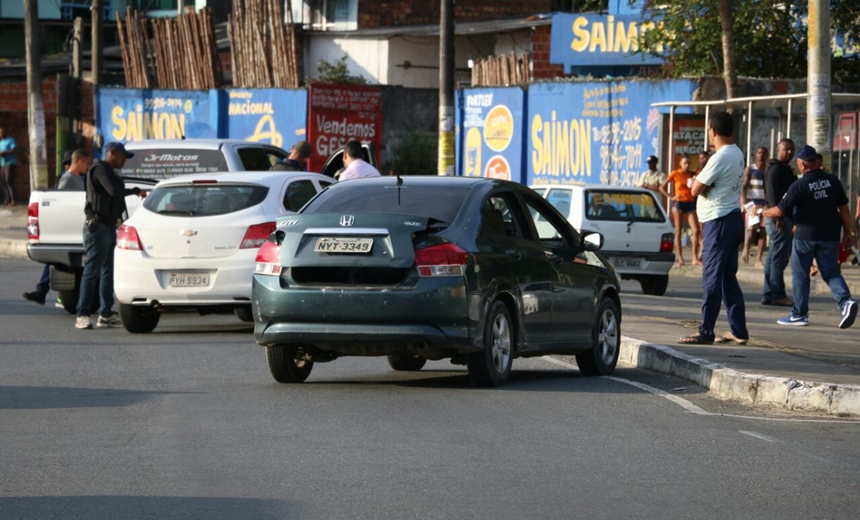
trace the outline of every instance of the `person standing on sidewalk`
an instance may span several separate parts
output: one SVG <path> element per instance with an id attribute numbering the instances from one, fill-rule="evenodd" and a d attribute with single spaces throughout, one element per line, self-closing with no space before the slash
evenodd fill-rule
<path id="1" fill-rule="evenodd" d="M 0 126 L 0 198 L 5 206 L 11 206 L 16 204 L 14 188 L 14 180 L 16 167 L 17 163 L 16 158 L 16 141 L 11 137 L 6 135 L 5 127 Z"/>
<path id="2" fill-rule="evenodd" d="M 659 205 L 665 208 L 665 201 L 659 187 L 665 180 L 665 175 L 661 172 L 657 170 L 658 158 L 652 154 L 647 159 L 648 170 L 642 173 L 637 183 L 638 187 L 650 190 L 654 193 Z M 652 208 L 648 211 L 657 211 Z M 655 214 L 649 216 L 658 216 Z"/>
<path id="3" fill-rule="evenodd" d="M 90 165 L 90 157 L 85 150 L 76 150 L 75 152 L 67 151 L 64 155 L 62 164 L 65 169 L 65 171 L 58 180 L 57 185 L 57 190 L 72 191 L 85 191 L 84 176 Z M 46 297 L 50 289 L 50 266 L 46 264 L 43 269 L 42 275 L 37 285 L 35 291 L 23 293 L 23 297 L 27 300 L 42 305 L 45 303 Z M 58 305 L 62 307 L 62 302 L 58 299 Z"/>
<path id="4" fill-rule="evenodd" d="M 740 202 L 743 208 L 748 202 L 753 202 L 757 206 L 763 206 L 765 202 L 764 175 L 769 157 L 769 153 L 767 147 L 759 147 L 756 152 L 756 159 L 755 164 L 749 165 L 745 170 Z M 749 262 L 749 253 L 750 247 L 755 240 L 757 247 L 755 267 L 763 267 L 762 261 L 765 244 L 766 232 L 763 223 L 748 225 L 742 255 L 742 259 L 745 264 Z"/>
<path id="5" fill-rule="evenodd" d="M 745 344 L 749 338 L 746 323 L 744 297 L 737 279 L 738 259 L 738 248 L 744 240 L 744 222 L 740 207 L 740 190 L 743 180 L 744 156 L 733 140 L 734 121 L 732 115 L 722 111 L 712 116 L 708 124 L 709 137 L 716 147 L 716 152 L 709 160 L 705 168 L 697 176 L 691 189 L 692 194 L 697 197 L 697 211 L 699 219 L 704 225 L 702 286 L 703 290 L 702 321 L 697 333 L 679 339 L 680 344 L 713 344 L 715 340 L 715 324 L 724 300 L 731 332 L 719 339 Z"/>
<path id="6" fill-rule="evenodd" d="M 692 195 L 691 188 L 694 174 L 690 169 L 690 158 L 688 154 L 684 154 L 679 162 L 680 168 L 672 171 L 668 177 L 659 187 L 661 193 L 668 199 L 672 199 L 672 217 L 674 225 L 674 231 L 677 265 L 685 266 L 681 236 L 685 219 L 687 220 L 691 232 L 692 260 L 693 265 L 703 265 L 699 259 L 699 247 L 700 243 L 699 236 L 700 227 L 696 213 L 696 198 Z M 673 187 L 673 195 L 668 192 L 670 182 Z"/>
<path id="7" fill-rule="evenodd" d="M 848 328 L 854 323 L 858 309 L 841 274 L 838 259 L 840 243 L 847 248 L 851 246 L 851 219 L 848 206 L 848 199 L 842 184 L 836 176 L 825 172 L 817 166 L 815 149 L 807 144 L 798 151 L 795 159 L 802 177 L 788 189 L 784 199 L 775 207 L 765 209 L 762 213 L 765 217 L 776 218 L 793 214 L 796 227 L 791 260 L 793 293 L 794 301 L 791 312 L 787 317 L 779 319 L 777 323 L 783 325 L 805 326 L 809 324 L 808 315 L 808 303 L 810 287 L 810 268 L 814 258 L 822 278 L 828 285 L 841 313 L 839 329 Z"/>
<path id="8" fill-rule="evenodd" d="M 132 153 L 127 151 L 121 143 L 112 142 L 105 145 L 105 160 L 98 162 L 88 170 L 86 185 L 87 199 L 85 208 L 86 220 L 84 226 L 84 244 L 87 258 L 81 280 L 80 294 L 77 307 L 76 329 L 91 329 L 93 325 L 90 316 L 97 286 L 100 299 L 99 317 L 96 323 L 97 329 L 122 325 L 120 321 L 112 309 L 114 301 L 113 288 L 114 253 L 117 230 L 126 211 L 125 197 L 129 195 L 146 196 L 146 192 L 138 188 L 126 189 L 122 178 L 114 170 L 122 168 L 128 158 L 133 157 Z"/>
<path id="9" fill-rule="evenodd" d="M 786 294 L 784 278 L 784 272 L 791 254 L 793 236 L 791 214 L 778 218 L 765 218 L 765 225 L 769 241 L 769 251 L 765 266 L 763 291 L 761 305 L 791 306 L 793 302 Z M 781 139 L 777 147 L 777 157 L 769 162 L 765 175 L 765 200 L 768 208 L 776 207 L 796 178 L 790 166 L 790 162 L 794 154 L 796 144 L 790 139 Z"/>

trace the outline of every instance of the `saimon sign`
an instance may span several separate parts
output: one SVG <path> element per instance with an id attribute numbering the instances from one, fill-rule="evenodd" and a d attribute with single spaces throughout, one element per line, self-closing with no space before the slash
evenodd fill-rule
<path id="1" fill-rule="evenodd" d="M 372 143 L 378 155 L 382 147 L 381 89 L 377 87 L 346 85 L 313 84 L 309 89 L 308 140 L 312 146 L 312 153 L 309 163 L 309 168 L 319 169 L 330 155 L 350 140 L 367 141 Z"/>
<path id="2" fill-rule="evenodd" d="M 98 101 L 99 131 L 106 142 L 113 141 L 126 142 L 153 139 L 213 138 L 218 136 L 217 116 L 213 116 L 213 108 L 217 114 L 217 100 L 214 104 L 209 92 L 161 90 L 117 89 L 99 89 Z"/>
<path id="3" fill-rule="evenodd" d="M 566 69 L 573 66 L 658 65 L 664 61 L 661 57 L 639 52 L 639 39 L 646 32 L 654 27 L 653 22 L 647 22 L 635 15 L 609 15 L 557 13 L 552 16 L 550 59 L 551 63 L 564 65 Z"/>

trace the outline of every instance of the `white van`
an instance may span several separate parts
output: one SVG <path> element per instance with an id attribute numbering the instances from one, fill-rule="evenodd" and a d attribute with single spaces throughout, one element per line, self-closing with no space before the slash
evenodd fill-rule
<path id="1" fill-rule="evenodd" d="M 579 231 L 592 231 L 602 233 L 605 242 L 600 254 L 606 256 L 620 278 L 638 280 L 645 294 L 664 295 L 668 284 L 668 274 L 675 261 L 674 248 L 674 227 L 664 211 L 650 190 L 632 187 L 620 187 L 601 185 L 574 185 L 568 186 L 546 185 L 536 185 L 530 187 L 544 197 Z"/>

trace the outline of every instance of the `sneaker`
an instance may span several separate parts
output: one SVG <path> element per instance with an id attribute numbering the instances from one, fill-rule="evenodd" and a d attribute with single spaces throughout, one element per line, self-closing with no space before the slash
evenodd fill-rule
<path id="1" fill-rule="evenodd" d="M 104 316 L 99 316 L 96 324 L 96 328 L 103 328 L 118 327 L 122 325 L 122 324 L 116 313 L 114 313 L 106 317 Z"/>
<path id="2" fill-rule="evenodd" d="M 64 309 L 65 308 L 63 304 L 62 299 L 58 297 L 56 300 L 55 305 L 55 307 L 62 309 Z"/>
<path id="3" fill-rule="evenodd" d="M 89 316 L 78 316 L 76 320 L 75 327 L 78 329 L 92 329 L 92 324 L 91 320 Z"/>
<path id="4" fill-rule="evenodd" d="M 857 303 L 853 300 L 849 300 L 843 305 L 841 316 L 841 320 L 839 324 L 839 329 L 844 329 L 848 328 L 852 326 L 855 320 L 858 310 Z"/>
<path id="5" fill-rule="evenodd" d="M 46 298 L 45 294 L 35 291 L 33 292 L 27 292 L 23 293 L 23 296 L 26 300 L 34 302 L 41 305 L 44 305 Z"/>
<path id="6" fill-rule="evenodd" d="M 777 320 L 777 323 L 781 325 L 806 326 L 810 324 L 807 316 L 796 316 L 789 314 L 787 317 Z"/>

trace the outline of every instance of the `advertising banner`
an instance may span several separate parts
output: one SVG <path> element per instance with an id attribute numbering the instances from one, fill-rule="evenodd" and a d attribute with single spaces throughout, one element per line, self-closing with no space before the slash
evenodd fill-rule
<path id="1" fill-rule="evenodd" d="M 97 127 L 105 143 L 113 141 L 129 142 L 150 139 L 217 138 L 218 134 L 218 107 L 216 92 L 99 88 L 97 100 Z"/>
<path id="2" fill-rule="evenodd" d="M 622 186 L 631 186 L 636 184 L 642 172 L 647 169 L 646 158 L 650 155 L 660 155 L 662 114 L 669 110 L 652 108 L 651 104 L 657 102 L 691 100 L 696 84 L 688 80 L 654 82 L 644 81 L 621 81 L 574 83 L 549 83 L 530 85 L 527 98 L 528 118 L 526 161 L 528 184 L 575 184 L 592 183 Z M 690 108 L 677 108 L 676 114 L 690 113 Z"/>
<path id="3" fill-rule="evenodd" d="M 460 135 L 463 153 L 459 153 L 458 174 L 465 176 L 494 178 L 524 182 L 523 153 L 523 130 L 525 94 L 522 89 L 515 87 L 492 89 L 471 89 L 463 91 L 459 107 Z"/>
<path id="4" fill-rule="evenodd" d="M 640 15 L 613 15 L 556 13 L 552 17 L 550 48 L 550 63 L 564 65 L 566 70 L 575 66 L 611 66 L 658 65 L 663 62 L 663 58 L 646 53 L 640 53 L 638 43 L 640 36 L 653 27 L 652 23 L 644 21 Z"/>
<path id="5" fill-rule="evenodd" d="M 690 156 L 692 170 L 700 171 L 700 164 L 699 153 L 705 149 L 705 119 L 703 115 L 680 115 L 676 113 L 673 119 L 672 134 L 673 139 L 671 155 L 664 152 L 669 149 L 669 132 L 663 132 L 665 142 L 658 157 L 662 157 L 658 167 L 659 171 L 667 172 L 678 168 L 681 157 L 685 154 Z M 669 115 L 664 113 L 663 118 L 664 128 L 669 126 Z"/>
<path id="6" fill-rule="evenodd" d="M 312 154 L 309 163 L 309 169 L 316 172 L 321 168 L 329 156 L 351 139 L 372 142 L 378 156 L 382 146 L 381 88 L 377 87 L 346 85 L 314 84 L 309 89 L 308 140 L 312 147 Z"/>
<path id="7" fill-rule="evenodd" d="M 226 132 L 225 137 L 271 144 L 288 150 L 297 141 L 306 139 L 307 107 L 308 94 L 306 90 L 258 89 L 229 89 L 225 93 L 226 103 L 223 107 L 225 114 Z"/>

